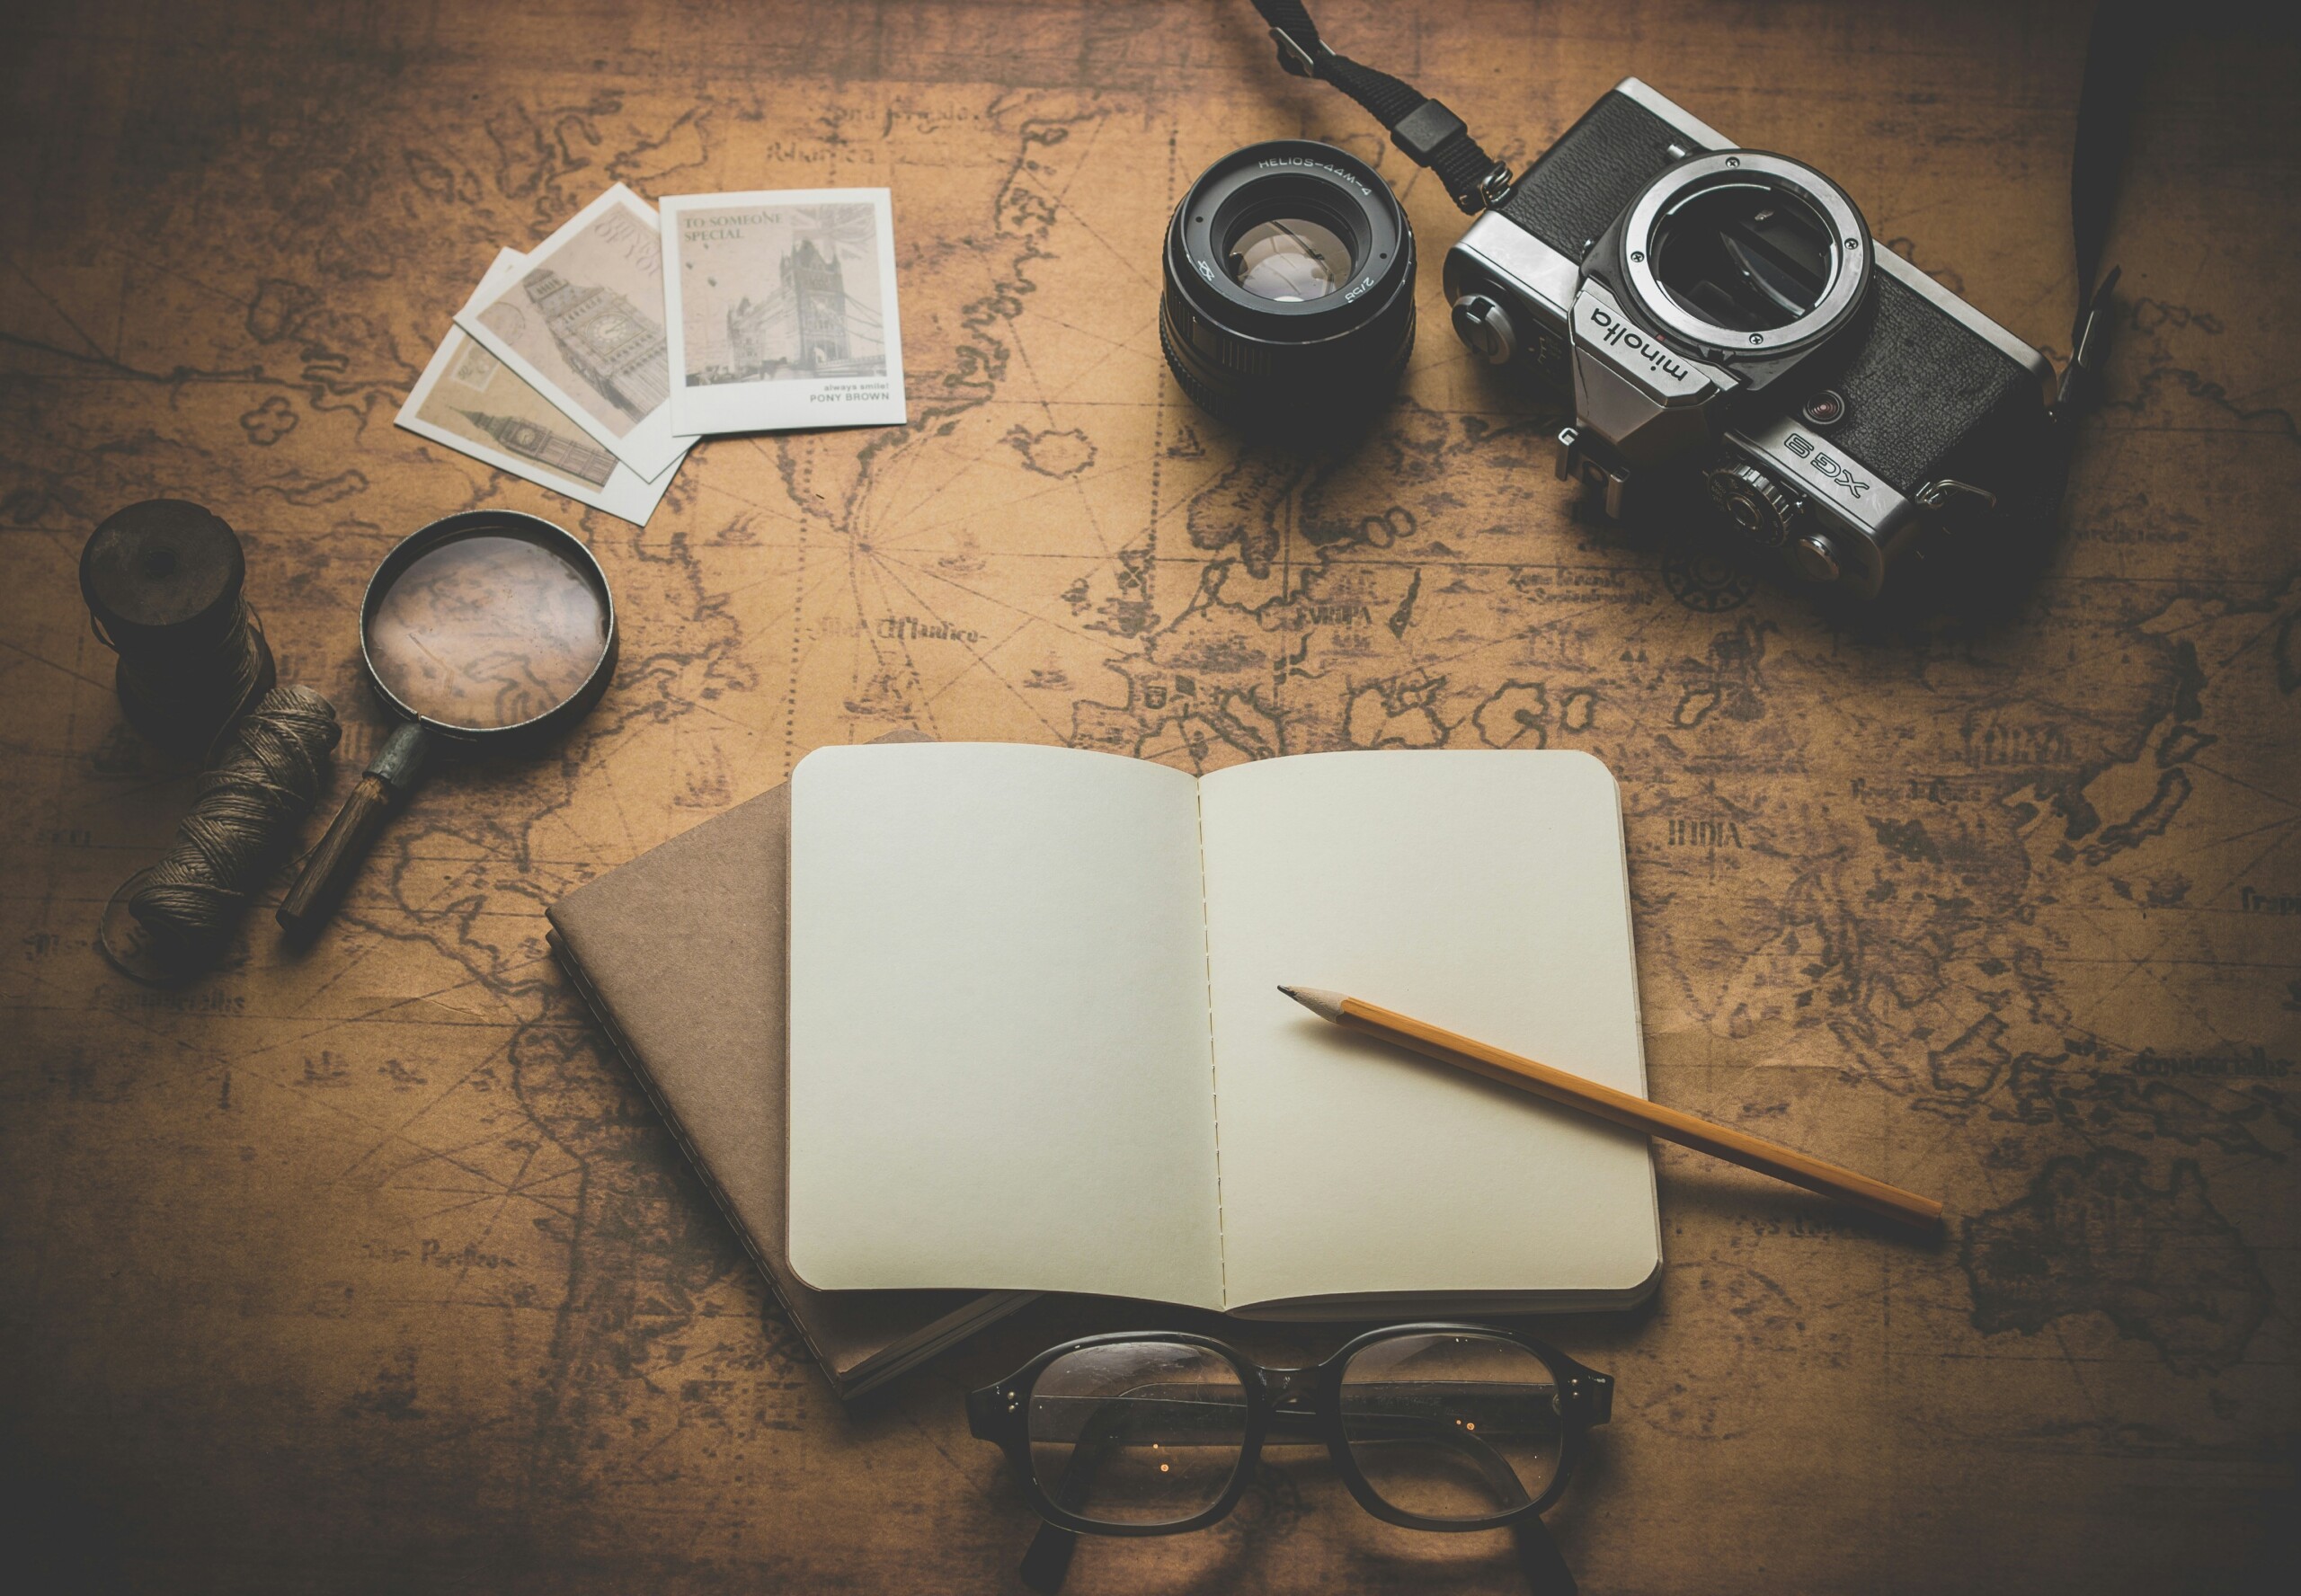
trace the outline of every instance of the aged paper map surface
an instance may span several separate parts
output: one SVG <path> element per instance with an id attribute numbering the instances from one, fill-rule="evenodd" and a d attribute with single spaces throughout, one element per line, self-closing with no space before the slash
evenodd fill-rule
<path id="1" fill-rule="evenodd" d="M 499 1592 L 1007 1591 L 1031 1520 L 993 1450 L 966 1438 L 958 1396 L 1062 1336 L 1141 1322 L 1148 1308 L 1052 1302 L 842 1414 L 544 950 L 542 909 L 572 887 L 777 781 L 808 749 L 902 728 L 1105 749 L 1190 767 L 1341 747 L 1586 748 L 1622 777 L 1654 1093 L 1949 1199 L 1951 1235 L 1928 1251 L 1692 1157 L 1661 1157 L 1668 1276 L 1650 1308 L 1548 1331 L 1621 1385 L 1595 1464 L 1551 1517 L 1589 1592 L 2239 1590 L 2267 1574 L 2294 1512 L 2296 1054 L 2301 1051 L 2301 446 L 2295 434 L 2296 48 L 2209 30 L 2162 46 L 2111 253 L 2127 270 L 2110 383 L 2051 575 L 2007 623 L 1877 628 L 1577 517 L 1549 469 L 1553 416 L 1487 381 L 1447 334 L 1436 264 L 1462 221 L 1340 94 L 1282 77 L 1246 5 L 671 4 L 291 8 L 121 3 L 10 7 L 0 235 L 0 1410 L 11 1547 L 53 1589 Z M 291 959 L 255 916 L 227 969 L 175 992 L 129 986 L 90 946 L 98 906 L 164 844 L 191 785 L 125 727 L 75 585 L 80 543 L 112 509 L 162 493 L 200 500 L 236 527 L 283 677 L 324 689 L 350 722 L 337 796 L 378 744 L 354 633 L 360 585 L 395 537 L 447 512 L 509 504 L 577 528 L 609 570 L 626 631 L 617 684 L 582 729 L 538 762 L 435 772 L 317 949 Z M 390 418 L 499 244 L 530 247 L 616 180 L 645 195 L 835 185 L 893 190 L 911 425 L 707 442 L 641 531 L 395 430 Z M 2084 6 L 1730 7 L 1557 4 L 1314 7 L 1341 48 L 1440 95 L 1519 163 L 1632 72 L 1744 142 L 1809 158 L 1848 186 L 1880 238 L 2060 360 L 2072 306 L 2065 185 Z M 1345 144 L 1401 188 L 1423 248 L 1422 338 L 1396 410 L 1354 457 L 1310 466 L 1247 450 L 1181 400 L 1154 331 L 1160 227 L 1184 184 L 1236 144 L 1301 133 Z M 1081 1548 L 1078 1592 L 1521 1589 L 1499 1537 L 1416 1536 L 1361 1514 L 1319 1463 L 1274 1464 L 1215 1532 Z M 1333 1333 L 1247 1331 L 1268 1361 L 1325 1355 Z"/>

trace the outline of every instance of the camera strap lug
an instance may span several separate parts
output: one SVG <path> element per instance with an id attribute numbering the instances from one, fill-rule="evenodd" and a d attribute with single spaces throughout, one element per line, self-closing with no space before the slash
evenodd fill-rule
<path id="1" fill-rule="evenodd" d="M 1995 522 L 2001 501 L 1994 492 L 1946 476 L 1922 483 L 1912 495 L 1912 501 L 1928 515 L 1943 539 L 1950 545 L 1970 539 Z"/>
<path id="2" fill-rule="evenodd" d="M 1997 496 L 1990 491 L 1956 479 L 1940 478 L 1927 483 L 1919 488 L 1914 496 L 1915 502 L 1929 510 L 1937 510 L 1958 507 L 1975 511 L 1994 510 L 1998 503 Z"/>
<path id="3" fill-rule="evenodd" d="M 2073 353 L 2062 375 L 2051 412 L 2056 424 L 2065 427 L 2096 406 L 2103 395 L 2101 369 L 2110 335 L 2108 315 L 2112 306 L 2112 293 L 2122 270 L 2112 266 L 2080 313 L 2073 334 Z"/>
<path id="4" fill-rule="evenodd" d="M 1301 0 L 1253 0 L 1276 47 L 1279 65 L 1288 75 L 1328 82 L 1353 98 L 1390 132 L 1393 143 L 1418 164 L 1434 172 L 1461 210 L 1474 216 L 1506 195 L 1515 179 L 1506 164 L 1489 156 L 1470 134 L 1463 121 L 1443 103 L 1396 78 L 1348 58 L 1326 45 Z"/>
<path id="5" fill-rule="evenodd" d="M 1319 75 L 1318 66 L 1322 58 L 1331 56 L 1334 52 L 1313 34 L 1310 41 L 1315 51 L 1301 43 L 1282 27 L 1273 26 L 1268 31 L 1277 46 L 1278 65 L 1289 75 L 1306 79 L 1316 79 Z"/>

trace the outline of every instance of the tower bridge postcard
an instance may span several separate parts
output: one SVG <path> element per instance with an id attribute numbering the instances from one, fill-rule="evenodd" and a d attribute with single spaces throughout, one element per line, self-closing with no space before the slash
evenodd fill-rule
<path id="1" fill-rule="evenodd" d="M 891 220 L 884 190 L 832 190 L 685 197 L 666 201 L 666 306 L 674 348 L 674 432 L 689 433 L 902 420 L 902 395 Z"/>

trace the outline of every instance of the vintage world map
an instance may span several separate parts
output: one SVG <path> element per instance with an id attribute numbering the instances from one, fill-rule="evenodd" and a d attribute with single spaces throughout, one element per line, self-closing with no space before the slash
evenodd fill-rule
<path id="1" fill-rule="evenodd" d="M 1660 1153 L 1668 1276 L 1648 1308 L 1544 1331 L 1621 1383 L 1597 1463 L 1551 1517 L 1587 1591 L 2241 1590 L 2288 1557 L 2295 1502 L 2296 1056 L 2301 1050 L 2301 443 L 2293 422 L 2296 46 L 2210 31 L 2167 40 L 2141 119 L 2112 256 L 2125 266 L 2105 412 L 2090 428 L 2052 570 L 1986 621 L 1858 615 L 1580 510 L 1550 469 L 1557 415 L 1490 378 L 1447 334 L 1435 263 L 1462 219 L 1345 99 L 1280 76 L 1247 6 L 564 6 L 500 10 L 36 7 L 12 21 L 0 269 L 0 814 L 8 1042 L 0 1047 L 0 1398 L 20 1546 L 57 1588 L 440 1591 L 1007 1590 L 1031 1521 L 993 1450 L 967 1440 L 958 1396 L 1052 1342 L 1156 1310 L 1049 1301 L 848 1413 L 840 1408 L 543 946 L 544 909 L 576 885 L 777 782 L 807 749 L 890 731 L 1072 744 L 1195 768 L 1337 748 L 1580 748 L 1622 780 L 1653 1094 L 1948 1199 L 1950 1237 L 1929 1249 L 1693 1157 Z M 540 760 L 440 769 L 386 837 L 334 930 L 301 957 L 252 916 L 225 970 L 168 991 L 127 983 L 93 949 L 98 909 L 164 846 L 191 783 L 125 725 L 75 583 L 80 544 L 106 513 L 155 494 L 199 500 L 236 528 L 282 678 L 318 686 L 345 715 L 340 796 L 384 729 L 358 678 L 357 594 L 395 538 L 445 513 L 505 504 L 575 528 L 605 564 L 623 616 L 623 663 L 600 708 Z M 893 188 L 909 426 L 706 441 L 640 530 L 395 430 L 391 417 L 498 245 L 529 246 L 616 180 L 645 195 L 841 184 Z M 1616 78 L 1635 72 L 1745 142 L 1809 158 L 1848 185 L 1882 240 L 2056 358 L 2071 319 L 2066 180 L 2083 7 L 1736 11 L 1641 4 L 1318 8 L 1330 38 L 1444 97 L 1521 165 Z M 1359 448 L 1314 460 L 1250 448 L 1190 407 L 1165 371 L 1155 329 L 1160 229 L 1193 175 L 1237 144 L 1303 133 L 1353 149 L 1399 188 L 1423 246 L 1422 337 L 1399 402 Z M 1498 1541 L 1389 1530 L 1302 1462 L 1267 1470 L 1234 1520 L 1204 1537 L 1087 1546 L 1074 1591 L 1511 1590 Z M 1272 1359 L 1330 1350 L 1330 1333 L 1246 1330 Z"/>

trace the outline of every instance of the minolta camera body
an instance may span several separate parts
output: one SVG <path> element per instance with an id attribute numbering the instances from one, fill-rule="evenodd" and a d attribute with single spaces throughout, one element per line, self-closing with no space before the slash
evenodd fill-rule
<path id="1" fill-rule="evenodd" d="M 1947 540 L 2022 538 L 2049 477 L 2050 368 L 2039 352 L 1873 241 L 1857 207 L 1836 183 L 1799 161 L 1740 147 L 1634 77 L 1605 94 L 1472 226 L 1445 257 L 1444 280 L 1458 335 L 1489 363 L 1523 369 L 1572 402 L 1575 422 L 1559 435 L 1559 474 L 1591 486 L 1612 517 L 1697 484 L 1739 536 L 1779 552 L 1799 575 L 1876 597 L 1892 569 L 1923 559 Z"/>

